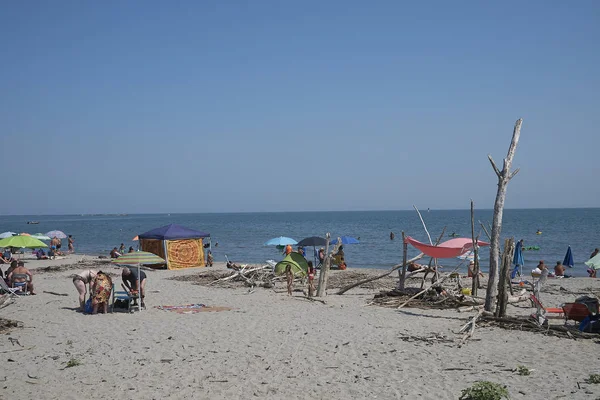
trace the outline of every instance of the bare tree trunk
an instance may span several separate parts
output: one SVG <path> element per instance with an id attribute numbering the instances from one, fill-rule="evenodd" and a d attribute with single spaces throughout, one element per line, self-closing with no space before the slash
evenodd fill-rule
<path id="1" fill-rule="evenodd" d="M 407 266 L 407 247 L 408 245 L 405 240 L 405 235 L 404 231 L 402 231 L 402 235 L 403 255 L 402 264 L 403 266 L 401 272 L 399 271 L 400 275 L 400 279 L 399 284 L 398 286 L 399 290 L 403 291 L 405 287 L 406 272 Z"/>
<path id="2" fill-rule="evenodd" d="M 327 284 L 328 278 L 331 262 L 331 257 L 329 254 L 329 249 L 330 233 L 327 233 L 326 236 L 327 243 L 326 244 L 325 255 L 325 259 L 323 264 L 321 268 L 321 271 L 319 275 L 319 280 L 317 292 L 317 297 L 323 297 L 326 293 Z"/>
<path id="3" fill-rule="evenodd" d="M 476 297 L 479 284 L 479 268 L 478 245 L 478 239 L 475 238 L 474 227 L 474 203 L 471 199 L 471 222 L 472 238 L 474 261 L 473 273 L 472 284 L 472 295 Z"/>
<path id="4" fill-rule="evenodd" d="M 518 169 L 511 173 L 510 170 L 520 135 L 521 126 L 523 119 L 518 119 L 515 124 L 512 138 L 506 158 L 504 160 L 502 172 L 499 170 L 491 156 L 492 155 L 488 155 L 489 160 L 498 178 L 498 185 L 497 194 L 494 207 L 494 212 L 491 236 L 489 277 L 486 295 L 485 308 L 486 311 L 491 311 L 495 301 L 497 293 L 497 286 L 496 282 L 498 271 L 498 262 L 503 213 L 507 185 L 510 180 L 518 173 Z"/>
<path id="5" fill-rule="evenodd" d="M 509 274 L 515 247 L 514 238 L 510 238 L 505 240 L 504 250 L 502 256 L 502 262 L 499 276 L 498 289 L 498 298 L 496 310 L 494 315 L 497 317 L 502 317 L 506 316 L 506 309 L 509 297 L 507 291 L 507 282 L 510 286 Z"/>

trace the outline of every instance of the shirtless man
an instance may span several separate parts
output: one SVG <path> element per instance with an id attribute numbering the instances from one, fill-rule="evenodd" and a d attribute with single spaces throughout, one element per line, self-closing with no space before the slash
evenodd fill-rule
<path id="1" fill-rule="evenodd" d="M 32 275 L 30 271 L 24 267 L 24 261 L 19 261 L 16 268 L 8 274 L 8 279 L 14 287 L 14 283 L 21 283 L 26 282 L 27 291 L 29 291 L 31 295 L 37 295 L 34 293 L 34 289 L 32 281 Z M 15 277 L 15 275 L 27 275 L 27 277 Z"/>
<path id="2" fill-rule="evenodd" d="M 559 261 L 557 261 L 555 268 L 554 266 L 555 276 L 561 276 L 565 278 L 567 278 L 571 276 L 567 275 L 564 273 L 566 269 L 564 265 Z"/>

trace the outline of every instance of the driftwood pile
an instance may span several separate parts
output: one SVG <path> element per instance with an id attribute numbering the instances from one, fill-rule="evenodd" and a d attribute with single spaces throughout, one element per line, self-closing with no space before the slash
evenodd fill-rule
<path id="1" fill-rule="evenodd" d="M 245 265 L 237 266 L 227 271 L 217 270 L 206 270 L 199 274 L 173 277 L 172 280 L 192 282 L 194 284 L 206 286 L 215 286 L 229 288 L 234 288 L 244 286 L 252 288 L 256 287 L 273 288 L 276 282 L 284 280 L 286 276 L 276 276 L 273 272 L 273 267 L 269 265 Z M 302 281 L 299 277 L 294 281 Z"/>

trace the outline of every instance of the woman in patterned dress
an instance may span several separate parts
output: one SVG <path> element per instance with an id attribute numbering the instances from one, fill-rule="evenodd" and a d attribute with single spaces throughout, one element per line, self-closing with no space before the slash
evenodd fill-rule
<path id="1" fill-rule="evenodd" d="M 99 306 L 102 306 L 105 314 L 108 312 L 108 303 L 112 289 L 112 281 L 110 277 L 106 274 L 101 271 L 99 271 L 94 279 L 92 287 L 92 294 L 93 292 L 92 303 L 93 309 L 92 314 L 97 314 Z"/>

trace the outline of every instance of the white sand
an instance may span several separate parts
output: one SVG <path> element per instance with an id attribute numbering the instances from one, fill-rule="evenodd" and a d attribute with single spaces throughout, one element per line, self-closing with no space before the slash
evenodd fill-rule
<path id="1" fill-rule="evenodd" d="M 528 332 L 509 331 L 498 328 L 478 328 L 474 340 L 459 348 L 453 343 L 406 342 L 399 339 L 399 334 L 426 335 L 440 333 L 451 339 L 459 339 L 457 332 L 468 316 L 452 310 L 393 309 L 364 305 L 373 297 L 374 291 L 359 288 L 340 296 L 330 294 L 323 305 L 261 288 L 249 294 L 247 288 L 232 289 L 201 286 L 165 278 L 187 274 L 197 274 L 207 269 L 148 272 L 147 310 L 130 314 L 84 315 L 74 311 L 77 306 L 77 293 L 69 277 L 80 269 L 59 272 L 35 274 L 34 281 L 39 295 L 18 298 L 16 302 L 0 311 L 1 317 L 22 321 L 25 326 L 0 337 L 0 361 L 2 366 L 0 399 L 69 399 L 98 398 L 145 399 L 174 398 L 246 399 L 250 398 L 299 399 L 401 398 L 457 399 L 462 389 L 481 379 L 506 384 L 513 399 L 587 399 L 600 397 L 600 386 L 582 383 L 592 373 L 600 373 L 600 341 L 561 339 Z M 579 278 L 549 281 L 541 299 L 547 307 L 573 300 L 577 295 L 559 291 L 559 286 L 578 293 L 600 292 L 600 280 Z M 233 307 L 232 311 L 181 314 L 155 309 L 155 305 L 180 305 L 190 303 Z M 33 262 L 27 266 L 73 263 L 81 257 L 71 256 L 69 260 Z M 509 306 L 509 314 L 521 314 L 534 311 L 522 302 L 518 307 Z M 529 376 L 519 376 L 510 370 L 523 365 L 536 370 Z M 78 359 L 81 365 L 65 369 L 69 359 Z M 69 293 L 66 297 L 46 294 L 42 291 Z M 18 339 L 24 350 L 16 344 L 11 344 L 10 338 Z M 119 273 L 118 269 L 107 266 L 104 271 Z"/>

